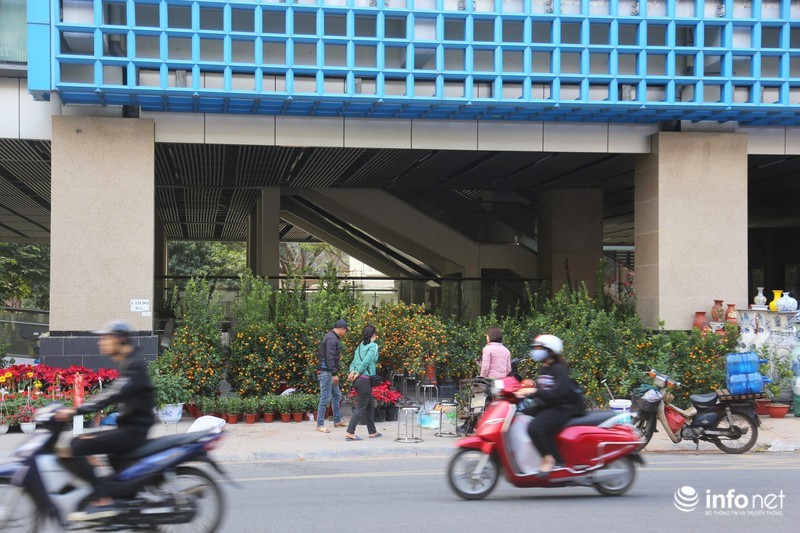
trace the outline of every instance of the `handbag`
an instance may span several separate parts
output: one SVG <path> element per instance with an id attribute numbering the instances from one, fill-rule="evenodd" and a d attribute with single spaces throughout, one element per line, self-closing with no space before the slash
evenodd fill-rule
<path id="1" fill-rule="evenodd" d="M 374 375 L 370 376 L 369 375 L 369 380 L 371 387 L 374 387 L 381 384 L 381 379 Z M 363 358 L 361 354 L 361 344 L 357 349 L 357 353 L 359 357 L 359 358 L 363 363 Z"/>

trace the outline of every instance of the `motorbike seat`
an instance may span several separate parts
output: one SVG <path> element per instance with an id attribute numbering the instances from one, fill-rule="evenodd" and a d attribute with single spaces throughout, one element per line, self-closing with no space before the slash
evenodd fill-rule
<path id="1" fill-rule="evenodd" d="M 116 454 L 116 458 L 123 461 L 140 459 L 174 447 L 195 442 L 205 435 L 205 432 L 194 432 L 183 434 L 166 436 L 150 440 L 141 446 L 123 454 Z"/>
<path id="2" fill-rule="evenodd" d="M 689 398 L 692 404 L 698 407 L 711 407 L 715 405 L 718 401 L 718 395 L 714 392 L 703 394 L 693 394 L 689 396 Z"/>
<path id="3" fill-rule="evenodd" d="M 619 414 L 619 413 L 612 411 L 593 411 L 588 414 L 570 419 L 563 427 L 584 426 L 597 426 L 609 419 Z"/>

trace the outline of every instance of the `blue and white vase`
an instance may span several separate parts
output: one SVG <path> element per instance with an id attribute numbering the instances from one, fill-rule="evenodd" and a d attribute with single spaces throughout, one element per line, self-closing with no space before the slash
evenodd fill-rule
<path id="1" fill-rule="evenodd" d="M 778 312 L 796 312 L 798 309 L 798 302 L 793 298 L 789 296 L 789 292 L 783 292 L 782 297 L 777 301 L 776 305 Z"/>

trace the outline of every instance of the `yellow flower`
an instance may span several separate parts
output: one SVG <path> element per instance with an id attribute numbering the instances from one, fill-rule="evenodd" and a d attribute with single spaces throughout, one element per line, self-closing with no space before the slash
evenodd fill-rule
<path id="1" fill-rule="evenodd" d="M 4 383 L 6 380 L 6 376 L 0 376 L 0 383 Z"/>
<path id="2" fill-rule="evenodd" d="M 34 374 L 33 372 L 28 372 L 27 375 L 28 378 L 33 378 Z"/>

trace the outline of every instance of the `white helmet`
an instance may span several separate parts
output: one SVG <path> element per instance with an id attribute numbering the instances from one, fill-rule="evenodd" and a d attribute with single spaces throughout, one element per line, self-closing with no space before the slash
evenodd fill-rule
<path id="1" fill-rule="evenodd" d="M 536 337 L 533 342 L 533 347 L 542 347 L 550 350 L 553 354 L 560 355 L 563 351 L 563 342 L 559 337 L 549 334 L 544 334 Z"/>

